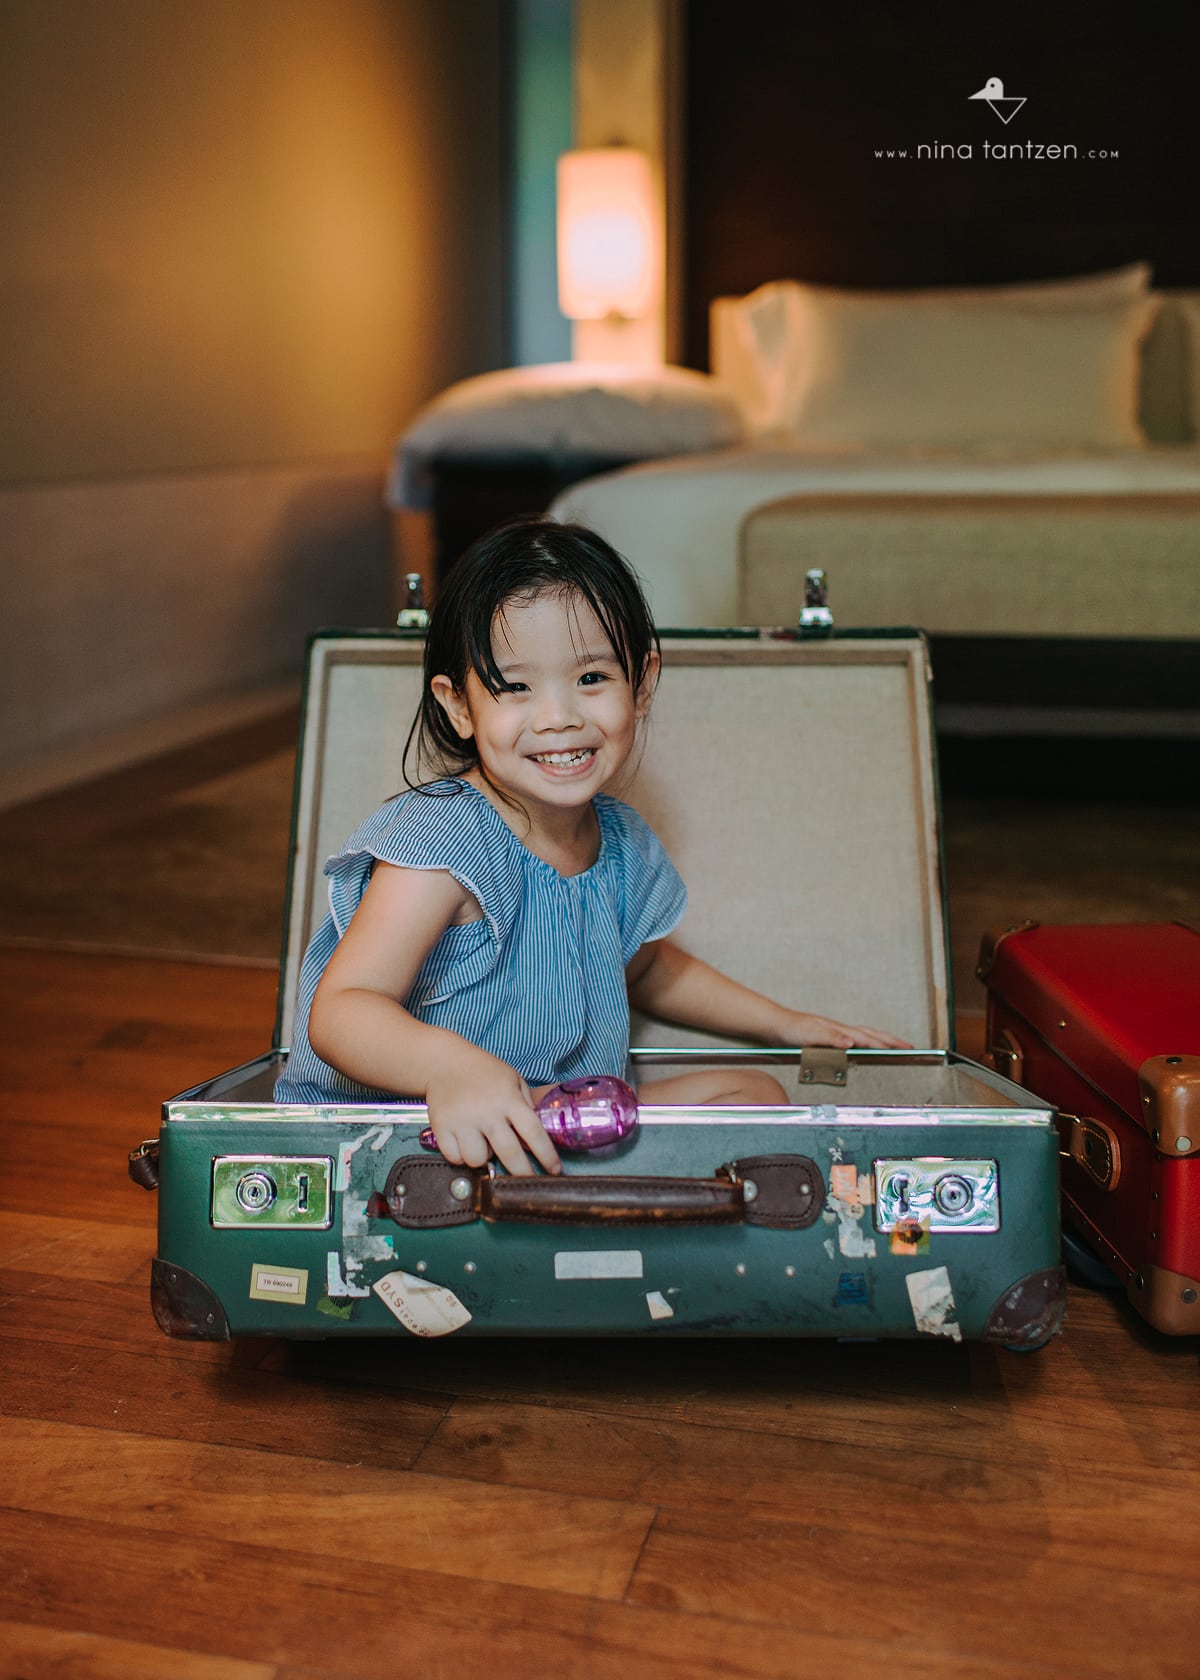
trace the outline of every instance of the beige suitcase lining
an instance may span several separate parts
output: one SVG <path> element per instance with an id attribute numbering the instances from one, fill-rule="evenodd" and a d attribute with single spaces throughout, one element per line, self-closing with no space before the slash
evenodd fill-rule
<path id="1" fill-rule="evenodd" d="M 924 643 L 918 638 L 816 642 L 669 640 L 664 645 L 664 667 L 639 768 L 622 795 L 640 809 L 660 835 L 689 887 L 689 909 L 675 936 L 683 946 L 750 985 L 795 1006 L 888 1028 L 922 1047 L 950 1045 L 944 917 Z M 310 931 L 328 908 L 323 863 L 376 806 L 404 787 L 400 754 L 420 696 L 422 646 L 389 636 L 328 636 L 313 643 L 298 774 L 295 857 L 281 988 L 280 1045 L 290 1043 L 298 972 Z M 639 1020 L 634 1042 L 669 1046 L 701 1043 L 695 1034 Z"/>

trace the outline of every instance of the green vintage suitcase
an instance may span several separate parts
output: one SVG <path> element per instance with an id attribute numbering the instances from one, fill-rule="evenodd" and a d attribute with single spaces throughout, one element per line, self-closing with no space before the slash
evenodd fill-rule
<path id="1" fill-rule="evenodd" d="M 325 901 L 321 864 L 366 813 L 403 786 L 399 754 L 420 690 L 420 644 L 403 635 L 329 632 L 312 641 L 297 776 L 292 874 L 275 1046 L 268 1054 L 165 1103 L 160 1136 L 133 1153 L 134 1176 L 159 1182 L 159 1238 L 152 1285 L 153 1312 L 166 1333 L 183 1337 L 495 1334 L 606 1334 L 981 1338 L 1020 1348 L 1042 1345 L 1060 1326 L 1065 1288 L 1059 1258 L 1057 1147 L 1053 1108 L 954 1052 L 925 645 L 911 633 L 788 641 L 762 635 L 669 638 L 644 757 L 627 795 L 661 835 L 690 888 L 680 942 L 740 979 L 793 1005 L 889 1027 L 922 1048 L 912 1051 L 764 1051 L 635 1020 L 635 1066 L 741 1057 L 772 1067 L 794 1101 L 763 1109 L 644 1109 L 636 1132 L 605 1152 L 568 1157 L 562 1179 L 456 1168 L 420 1146 L 421 1106 L 286 1107 L 272 1101 L 273 1083 L 285 1062 L 300 958 Z"/>

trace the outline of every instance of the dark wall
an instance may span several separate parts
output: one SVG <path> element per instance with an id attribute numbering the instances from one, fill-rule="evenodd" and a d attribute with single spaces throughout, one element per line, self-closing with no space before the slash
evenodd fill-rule
<path id="1" fill-rule="evenodd" d="M 320 623 L 386 623 L 392 586 L 381 487 L 390 440 L 439 389 L 504 362 L 503 0 L 2 0 L 0 15 L 0 709 L 0 800 L 108 765 L 205 725 L 194 708 L 242 703 L 300 670 L 306 633 Z"/>
<path id="2" fill-rule="evenodd" d="M 1195 211 L 1198 155 L 1195 66 L 1200 30 L 1179 7 L 1084 5 L 1072 0 L 1044 6 L 903 5 L 894 0 L 859 0 L 820 6 L 780 0 L 691 0 L 687 8 L 687 355 L 692 365 L 706 365 L 709 298 L 784 277 L 851 286 L 970 284 L 1066 275 L 1149 258 L 1161 286 L 1200 285 L 1200 228 Z M 1027 102 L 1006 125 L 986 103 L 968 98 L 994 76 Z M 919 144 L 954 147 L 956 155 L 915 156 Z M 1053 157 L 1052 146 L 1075 146 L 1077 157 Z M 1021 147 L 1022 156 L 995 156 L 996 146 Z M 1024 155 L 1030 144 L 1047 148 L 1041 157 Z"/>

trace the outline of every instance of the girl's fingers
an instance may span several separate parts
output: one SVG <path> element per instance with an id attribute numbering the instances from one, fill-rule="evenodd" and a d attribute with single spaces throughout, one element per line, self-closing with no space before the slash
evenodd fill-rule
<path id="1" fill-rule="evenodd" d="M 560 1173 L 562 1169 L 561 1162 L 554 1144 L 534 1111 L 528 1110 L 514 1117 L 514 1125 L 525 1145 L 547 1172 L 554 1174 Z"/>
<path id="2" fill-rule="evenodd" d="M 849 1026 L 827 1018 L 811 1017 L 805 1041 L 816 1044 L 825 1043 L 837 1048 L 849 1048 L 853 1047 L 909 1049 L 913 1047 L 910 1043 L 896 1036 L 872 1027 L 861 1025 Z"/>
<path id="3" fill-rule="evenodd" d="M 485 1130 L 465 1130 L 435 1134 L 439 1152 L 447 1162 L 475 1168 L 485 1168 L 493 1155 L 511 1175 L 529 1175 L 532 1169 L 515 1126 L 499 1122 Z M 561 1171 L 561 1164 L 548 1137 L 538 1122 L 542 1135 L 542 1149 L 537 1149 L 537 1138 L 528 1139 L 531 1148 L 549 1172 Z"/>
<path id="4" fill-rule="evenodd" d="M 475 1168 L 485 1168 L 493 1155 L 509 1174 L 528 1177 L 533 1170 L 525 1147 L 549 1173 L 561 1172 L 561 1164 L 555 1147 L 532 1108 L 524 1108 L 517 1102 L 510 1114 L 503 1114 L 483 1126 L 465 1124 L 435 1127 L 435 1137 L 439 1151 L 448 1162 Z"/>
<path id="5" fill-rule="evenodd" d="M 509 1173 L 516 1176 L 531 1176 L 532 1168 L 522 1142 L 524 1135 L 523 1116 L 514 1116 L 506 1121 L 497 1122 L 487 1134 L 496 1157 Z M 541 1129 L 533 1114 L 528 1117 Z M 528 1140 L 532 1149 L 534 1144 Z"/>
<path id="6" fill-rule="evenodd" d="M 850 1048 L 856 1043 L 855 1034 L 858 1030 L 831 1019 L 811 1016 L 804 1042 L 816 1045 L 827 1045 L 837 1048 Z"/>
<path id="7" fill-rule="evenodd" d="M 496 1159 L 504 1168 L 507 1173 L 513 1176 L 528 1176 L 532 1172 L 528 1158 L 511 1128 L 501 1132 L 498 1127 L 490 1139 L 491 1147 Z"/>
<path id="8" fill-rule="evenodd" d="M 491 1152 L 489 1136 L 477 1129 L 462 1131 L 452 1135 L 458 1146 L 458 1157 L 447 1156 L 448 1159 L 456 1159 L 465 1165 L 475 1168 L 481 1168 L 487 1165 Z M 442 1147 L 439 1139 L 439 1148 Z"/>
<path id="9" fill-rule="evenodd" d="M 857 1026 L 848 1029 L 854 1036 L 854 1043 L 862 1047 L 906 1049 L 914 1048 L 909 1042 L 888 1033 L 869 1027 Z"/>

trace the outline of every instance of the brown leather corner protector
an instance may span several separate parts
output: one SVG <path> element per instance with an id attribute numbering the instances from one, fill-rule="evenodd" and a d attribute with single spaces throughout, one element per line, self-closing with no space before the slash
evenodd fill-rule
<path id="1" fill-rule="evenodd" d="M 1026 919 L 1020 923 L 1004 927 L 994 927 L 986 931 L 982 937 L 976 971 L 978 979 L 985 980 L 993 967 L 998 949 L 1003 942 L 1014 933 L 1023 932 L 1039 926 L 1036 920 Z"/>
<path id="2" fill-rule="evenodd" d="M 774 1155 L 750 1157 L 733 1162 L 721 1170 L 742 1182 L 745 1198 L 745 1224 L 784 1229 L 803 1229 L 814 1223 L 824 1208 L 825 1186 L 819 1169 L 813 1160 L 799 1156 Z"/>
<path id="3" fill-rule="evenodd" d="M 1121 1155 L 1119 1139 L 1112 1127 L 1097 1119 L 1060 1113 L 1060 1120 L 1066 1125 L 1069 1156 L 1102 1190 L 1111 1191 L 1116 1189 L 1121 1177 Z"/>
<path id="4" fill-rule="evenodd" d="M 1180 1158 L 1200 1153 L 1200 1055 L 1161 1055 L 1150 1058 L 1139 1068 L 1140 1121 L 1162 1155 Z"/>
<path id="5" fill-rule="evenodd" d="M 1127 1295 L 1132 1305 L 1153 1327 L 1168 1335 L 1187 1335 L 1200 1333 L 1200 1281 L 1162 1268 L 1147 1266 L 1141 1269 L 1127 1286 Z"/>
<path id="6" fill-rule="evenodd" d="M 427 1155 L 402 1157 L 393 1164 L 384 1183 L 383 1199 L 387 1214 L 399 1225 L 412 1228 L 436 1228 L 473 1222 L 480 1217 L 480 1172 Z M 373 1197 L 370 1212 L 382 1217 L 383 1211 Z"/>
<path id="7" fill-rule="evenodd" d="M 997 1342 L 1012 1350 L 1030 1351 L 1040 1347 L 1057 1335 L 1063 1323 L 1066 1305 L 1066 1272 L 1064 1267 L 1056 1266 L 1026 1275 L 1005 1291 L 992 1308 L 983 1331 L 984 1341 Z"/>
<path id="8" fill-rule="evenodd" d="M 177 1339 L 208 1340 L 230 1340 L 227 1318 L 221 1303 L 208 1285 L 188 1270 L 157 1258 L 152 1263 L 150 1291 L 153 1314 L 160 1329 L 167 1335 Z"/>

